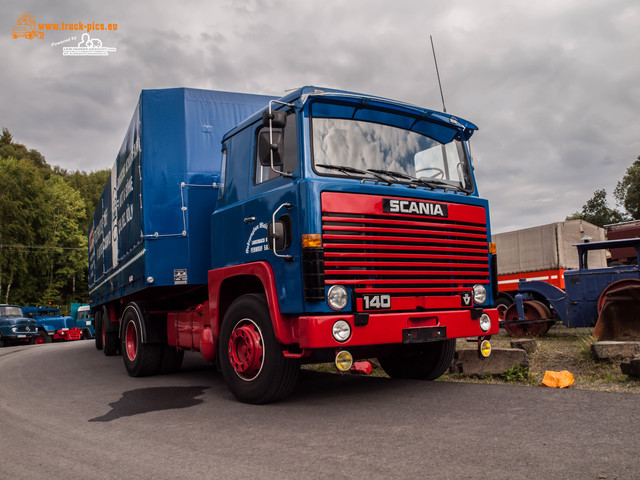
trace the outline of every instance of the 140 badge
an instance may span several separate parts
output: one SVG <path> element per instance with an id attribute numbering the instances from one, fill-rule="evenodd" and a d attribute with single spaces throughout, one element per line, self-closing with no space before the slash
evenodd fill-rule
<path id="1" fill-rule="evenodd" d="M 382 309 L 391 309 L 391 299 L 390 295 L 363 295 L 363 306 L 365 310 Z"/>

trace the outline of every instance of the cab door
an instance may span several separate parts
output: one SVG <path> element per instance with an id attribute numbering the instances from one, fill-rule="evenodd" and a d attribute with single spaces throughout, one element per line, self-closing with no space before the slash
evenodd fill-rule
<path id="1" fill-rule="evenodd" d="M 265 261 L 271 265 L 276 279 L 281 311 L 285 313 L 302 312 L 302 270 L 300 261 L 301 217 L 298 187 L 301 169 L 299 159 L 298 117 L 292 109 L 286 116 L 286 125 L 277 133 L 283 136 L 279 144 L 280 164 L 273 167 L 260 164 L 260 134 L 267 134 L 269 126 L 256 125 L 253 135 L 255 145 L 247 198 L 244 204 L 244 225 L 246 262 Z M 274 220 L 277 224 L 278 239 L 279 248 L 273 249 L 273 237 L 269 235 L 269 229 Z"/>

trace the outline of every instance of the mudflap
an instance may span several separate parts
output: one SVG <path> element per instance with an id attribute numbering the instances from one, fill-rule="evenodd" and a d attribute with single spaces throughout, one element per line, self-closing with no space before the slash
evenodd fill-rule
<path id="1" fill-rule="evenodd" d="M 640 340 L 640 285 L 636 284 L 629 285 L 621 285 L 620 288 L 609 290 L 604 293 L 605 297 L 602 303 L 603 306 L 594 329 L 593 336 L 600 340 Z"/>

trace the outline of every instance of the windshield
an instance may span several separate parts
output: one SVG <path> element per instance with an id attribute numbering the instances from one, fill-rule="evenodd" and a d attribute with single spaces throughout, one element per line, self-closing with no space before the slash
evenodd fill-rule
<path id="1" fill-rule="evenodd" d="M 426 135 L 390 125 L 361 120 L 338 118 L 312 117 L 313 151 L 314 170 L 321 175 L 338 175 L 362 178 L 374 177 L 395 183 L 412 183 L 437 188 L 456 189 L 467 192 L 473 189 L 464 145 L 460 140 L 452 139 L 446 143 L 442 143 Z"/>
<path id="2" fill-rule="evenodd" d="M 0 306 L 0 316 L 3 317 L 22 317 L 22 312 L 20 307 L 8 306 Z"/>

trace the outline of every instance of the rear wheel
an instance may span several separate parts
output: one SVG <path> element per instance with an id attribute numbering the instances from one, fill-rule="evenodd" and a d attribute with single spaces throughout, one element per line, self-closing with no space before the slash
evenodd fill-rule
<path id="1" fill-rule="evenodd" d="M 219 356 L 221 369 L 226 382 L 234 396 L 244 403 L 261 404 L 276 401 L 284 398 L 291 392 L 298 378 L 300 361 L 297 359 L 285 358 L 280 345 L 275 337 L 265 296 L 252 294 L 239 297 L 232 303 L 224 317 L 220 333 Z"/>
<path id="2" fill-rule="evenodd" d="M 142 314 L 137 305 L 133 304 L 126 308 L 122 319 L 123 325 L 123 332 L 121 344 L 121 350 L 126 370 L 130 376 L 137 377 L 153 375 L 157 374 L 161 366 L 162 358 L 162 344 L 146 344 L 142 343 Z"/>
<path id="3" fill-rule="evenodd" d="M 383 370 L 392 378 L 399 378 L 429 380 L 435 380 L 445 373 L 451 364 L 453 360 L 455 352 L 455 339 L 451 339 L 442 341 L 417 344 L 403 345 L 398 347 L 389 354 L 378 359 Z"/>

